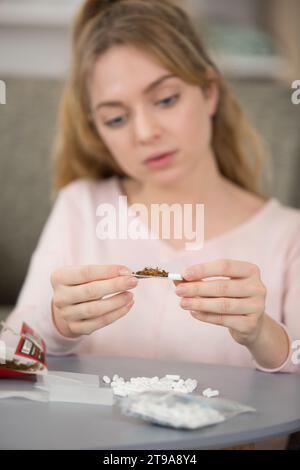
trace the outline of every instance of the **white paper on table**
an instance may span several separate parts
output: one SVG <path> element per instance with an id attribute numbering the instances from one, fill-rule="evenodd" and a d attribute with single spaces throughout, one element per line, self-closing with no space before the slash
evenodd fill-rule
<path id="1" fill-rule="evenodd" d="M 60 385 L 66 383 L 74 383 L 79 385 L 83 385 L 97 387 L 101 386 L 100 382 L 100 378 L 98 375 L 69 372 L 59 371 L 49 371 L 47 376 L 45 380 L 52 384 L 58 384 Z"/>
<path id="2" fill-rule="evenodd" d="M 1 379 L 0 386 L 0 398 L 23 398 L 35 401 L 46 402 L 61 402 L 104 405 L 113 405 L 113 390 L 109 387 L 102 387 L 99 376 L 97 375 L 74 373 L 55 371 L 49 371 L 46 376 L 41 375 L 36 377 L 36 382 L 27 381 L 23 379 Z"/>
<path id="3" fill-rule="evenodd" d="M 105 405 L 113 405 L 113 390 L 109 387 L 101 387 L 99 375 L 74 373 L 57 371 L 49 371 L 47 376 L 43 377 L 39 377 L 35 388 L 44 391 L 48 391 L 49 395 L 49 401 L 56 402 L 62 402 Z"/>

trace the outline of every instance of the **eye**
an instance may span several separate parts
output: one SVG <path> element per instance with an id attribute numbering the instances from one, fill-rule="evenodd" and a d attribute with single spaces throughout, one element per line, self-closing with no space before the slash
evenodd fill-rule
<path id="1" fill-rule="evenodd" d="M 112 120 L 105 122 L 105 124 L 107 127 L 111 127 L 116 128 L 114 127 L 119 127 L 123 124 L 124 120 L 122 116 L 119 116 Z"/>
<path id="2" fill-rule="evenodd" d="M 157 102 L 155 104 L 159 105 L 163 105 L 165 107 L 169 107 L 175 104 L 179 100 L 180 96 L 180 94 L 176 94 L 165 98 L 164 99 Z M 115 128 L 121 127 L 124 123 L 124 118 L 123 116 L 119 116 L 112 120 L 105 122 L 106 127 Z"/>
<path id="3" fill-rule="evenodd" d="M 180 94 L 175 94 L 177 95 L 173 95 L 166 98 L 157 102 L 157 104 L 162 104 L 168 107 L 176 103 L 178 100 L 180 96 Z"/>

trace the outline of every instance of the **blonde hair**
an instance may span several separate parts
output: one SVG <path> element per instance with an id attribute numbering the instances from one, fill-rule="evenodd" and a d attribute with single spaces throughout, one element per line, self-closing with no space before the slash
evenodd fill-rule
<path id="1" fill-rule="evenodd" d="M 216 66 L 208 56 L 187 12 L 172 0 L 85 0 L 79 10 L 74 22 L 72 40 L 72 61 L 60 104 L 59 115 L 58 132 L 54 147 L 54 187 L 56 191 L 72 181 L 82 177 L 101 179 L 116 175 L 122 177 L 126 175 L 110 153 L 95 128 L 89 117 L 90 112 L 87 85 L 88 78 L 96 59 L 115 45 L 133 45 L 152 54 L 169 70 L 190 84 L 207 87 L 213 79 L 219 90 L 219 100 L 218 107 L 212 121 L 212 146 L 220 173 L 232 182 L 249 191 L 259 194 L 258 186 L 263 152 L 259 139 L 246 118 L 232 92 Z M 208 76 L 208 70 L 213 70 L 214 79 Z"/>

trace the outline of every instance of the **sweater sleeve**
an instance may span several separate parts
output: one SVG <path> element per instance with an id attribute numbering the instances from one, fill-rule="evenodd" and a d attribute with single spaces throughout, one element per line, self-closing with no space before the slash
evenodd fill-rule
<path id="1" fill-rule="evenodd" d="M 289 342 L 289 352 L 287 358 L 281 366 L 275 369 L 266 369 L 260 366 L 254 360 L 254 365 L 260 370 L 267 372 L 295 372 L 300 373 L 300 312 L 299 308 L 300 296 L 300 223 L 299 223 L 292 237 L 286 257 L 286 266 L 284 278 L 284 292 L 282 302 L 282 322 L 279 322 L 285 331 Z"/>
<path id="2" fill-rule="evenodd" d="M 72 339 L 61 336 L 53 322 L 51 304 L 53 293 L 50 278 L 53 271 L 66 264 L 66 256 L 68 249 L 67 237 L 71 229 L 70 221 L 74 215 L 74 208 L 72 205 L 69 193 L 67 189 L 62 189 L 58 196 L 40 236 L 37 246 L 31 257 L 26 277 L 18 296 L 16 304 L 14 308 L 6 320 L 5 325 L 19 332 L 24 321 L 45 339 L 47 354 L 58 355 L 65 355 L 75 353 L 80 342 L 81 338 Z M 3 331 L 0 339 L 5 341 L 5 337 L 7 333 Z"/>

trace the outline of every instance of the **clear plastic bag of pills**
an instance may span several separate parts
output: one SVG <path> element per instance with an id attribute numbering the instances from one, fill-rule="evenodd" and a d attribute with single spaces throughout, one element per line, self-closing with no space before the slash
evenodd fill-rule
<path id="1" fill-rule="evenodd" d="M 243 405 L 237 402 L 221 398 L 207 398 L 196 395 L 184 395 L 173 392 L 148 391 L 136 394 L 123 399 L 119 404 L 123 414 L 143 419 L 154 424 L 175 428 L 188 429 L 195 429 L 223 422 L 227 419 L 241 413 L 250 412 L 256 412 L 254 408 Z"/>

